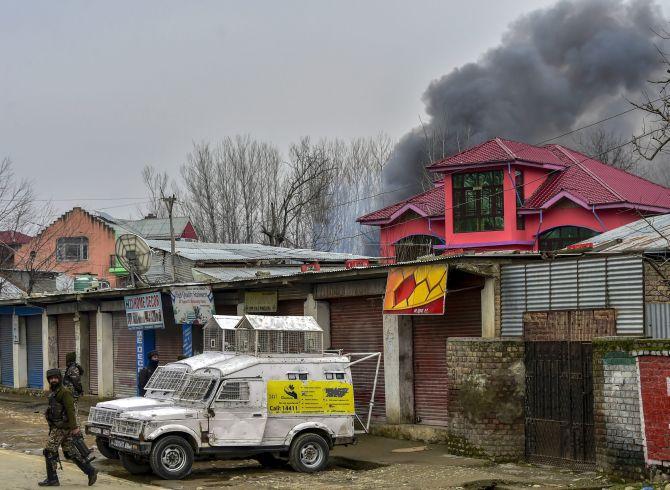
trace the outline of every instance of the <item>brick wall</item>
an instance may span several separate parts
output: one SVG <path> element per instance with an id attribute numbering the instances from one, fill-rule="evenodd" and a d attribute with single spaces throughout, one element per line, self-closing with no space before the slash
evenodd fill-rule
<path id="1" fill-rule="evenodd" d="M 645 302 L 650 303 L 657 303 L 670 302 L 670 285 L 665 278 L 670 279 L 670 263 L 654 262 L 653 265 L 648 261 L 644 261 L 644 286 Z"/>
<path id="2" fill-rule="evenodd" d="M 523 316 L 523 335 L 525 340 L 534 341 L 590 341 L 597 337 L 611 336 L 616 335 L 616 313 L 614 309 L 589 310 L 583 309 L 581 310 L 569 310 L 525 312 Z"/>
<path id="3" fill-rule="evenodd" d="M 524 392 L 525 388 L 524 345 L 521 340 L 509 340 L 470 338 L 449 338 L 447 343 L 448 393 L 448 426 L 451 437 L 448 443 L 454 453 L 489 456 L 498 460 L 517 460 L 523 458 L 525 445 L 524 436 Z"/>
<path id="4" fill-rule="evenodd" d="M 667 356 L 670 349 L 670 340 L 630 339 L 620 338 L 594 339 L 593 375 L 594 383 L 594 427 L 596 443 L 596 462 L 599 469 L 628 478 L 638 479 L 647 477 L 654 471 L 654 465 L 645 462 L 645 440 L 642 423 L 641 410 L 654 410 L 647 400 L 642 408 L 640 404 L 640 382 L 638 362 L 646 363 L 646 356 L 654 355 Z M 662 392 L 664 401 L 668 395 L 664 369 L 652 368 L 655 362 L 651 361 L 650 377 L 657 378 L 653 385 L 657 393 Z M 670 439 L 670 430 L 665 424 L 665 434 L 657 434 L 663 439 Z"/>

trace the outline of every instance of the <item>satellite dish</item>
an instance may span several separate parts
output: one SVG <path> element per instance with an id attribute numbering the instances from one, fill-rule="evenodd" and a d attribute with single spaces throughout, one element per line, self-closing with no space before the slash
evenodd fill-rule
<path id="1" fill-rule="evenodd" d="M 151 262 L 151 250 L 146 241 L 139 236 L 134 234 L 123 234 L 117 238 L 115 248 L 116 255 L 124 268 L 129 272 L 133 286 L 135 285 L 135 278 L 145 274 L 149 269 Z"/>

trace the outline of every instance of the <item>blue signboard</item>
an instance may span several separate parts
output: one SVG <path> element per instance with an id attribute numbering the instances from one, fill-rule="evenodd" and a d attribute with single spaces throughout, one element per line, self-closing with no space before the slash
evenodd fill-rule
<path id="1" fill-rule="evenodd" d="M 138 395 L 142 395 L 139 388 L 139 373 L 146 365 L 148 361 L 147 354 L 155 349 L 155 336 L 153 330 L 136 330 L 136 368 L 138 385 L 137 388 Z"/>
<path id="2" fill-rule="evenodd" d="M 148 329 L 165 328 L 162 306 L 161 292 L 152 292 L 149 293 L 124 297 L 124 301 L 128 328 L 131 330 L 141 330 Z"/>
<path id="3" fill-rule="evenodd" d="M 183 355 L 190 358 L 193 354 L 193 334 L 192 336 L 193 330 L 191 324 L 183 324 Z"/>

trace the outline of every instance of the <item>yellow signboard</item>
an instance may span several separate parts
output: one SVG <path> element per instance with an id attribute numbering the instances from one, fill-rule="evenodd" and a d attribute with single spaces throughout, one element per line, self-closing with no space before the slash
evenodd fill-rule
<path id="1" fill-rule="evenodd" d="M 389 270 L 386 287 L 383 310 L 385 314 L 416 315 L 444 315 L 445 297 L 447 289 L 447 264 L 426 264 L 406 266 L 394 267 Z"/>
<path id="2" fill-rule="evenodd" d="M 354 415 L 354 397 L 352 384 L 340 381 L 301 381 L 297 380 L 281 381 L 276 380 L 267 382 L 267 393 L 268 411 L 269 415 L 306 414 L 329 414 Z"/>
<path id="3" fill-rule="evenodd" d="M 249 314 L 260 313 L 272 313 L 277 311 L 277 291 L 245 291 L 244 304 L 245 313 Z"/>

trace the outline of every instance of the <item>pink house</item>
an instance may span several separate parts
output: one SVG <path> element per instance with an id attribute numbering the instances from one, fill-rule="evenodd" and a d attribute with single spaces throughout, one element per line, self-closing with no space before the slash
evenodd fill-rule
<path id="1" fill-rule="evenodd" d="M 427 168 L 440 176 L 433 189 L 360 217 L 359 223 L 381 227 L 381 255 L 402 260 L 450 249 L 493 250 L 556 250 L 645 216 L 670 212 L 670 189 L 653 183 L 560 145 L 534 146 L 524 143 L 496 138 L 434 163 Z"/>

